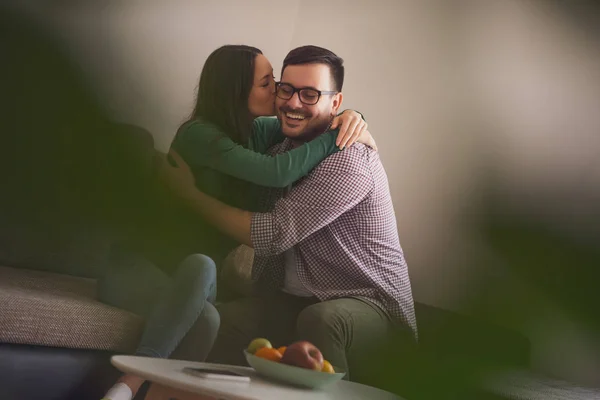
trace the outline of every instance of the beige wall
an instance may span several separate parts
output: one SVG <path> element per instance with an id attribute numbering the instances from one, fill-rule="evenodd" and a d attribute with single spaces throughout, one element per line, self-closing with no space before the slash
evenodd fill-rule
<path id="1" fill-rule="evenodd" d="M 491 310 L 484 316 L 523 331 L 534 342 L 533 363 L 539 370 L 592 383 L 600 373 L 598 342 L 548 300 L 510 275 L 462 221 L 468 217 L 484 171 L 492 169 L 516 196 L 527 194 L 533 188 L 559 190 L 563 181 L 597 182 L 600 170 L 597 159 L 600 121 L 599 55 L 578 31 L 561 20 L 560 16 L 530 1 L 465 1 L 337 0 L 183 1 L 168 3 L 130 0 L 81 3 L 69 8 L 44 10 L 87 71 L 99 94 L 119 118 L 142 125 L 154 134 L 158 147 L 166 150 L 179 123 L 191 112 L 196 83 L 205 58 L 215 48 L 226 43 L 244 43 L 261 47 L 278 72 L 287 50 L 302 44 L 315 44 L 331 48 L 346 60 L 345 107 L 363 111 L 376 138 L 389 176 L 401 240 L 408 259 L 415 300 L 465 312 L 485 289 Z M 523 325 L 498 317 L 493 307 L 522 309 Z"/>

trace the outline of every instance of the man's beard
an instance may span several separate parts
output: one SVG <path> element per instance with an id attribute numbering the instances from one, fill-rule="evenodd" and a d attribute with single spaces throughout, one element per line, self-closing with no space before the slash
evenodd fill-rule
<path id="1" fill-rule="evenodd" d="M 329 128 L 332 122 L 334 117 L 328 118 L 322 118 L 318 120 L 311 121 L 301 133 L 296 135 L 292 137 L 286 135 L 285 131 L 283 131 L 284 135 L 295 141 L 306 142 L 310 141 L 314 139 L 329 130 Z M 281 115 L 287 112 L 293 113 L 297 113 L 299 112 L 286 108 L 281 108 L 278 117 L 281 118 Z M 307 117 L 305 118 L 310 118 L 313 114 L 309 114 L 301 113 Z"/>
<path id="2" fill-rule="evenodd" d="M 309 126 L 301 133 L 290 139 L 299 141 L 306 142 L 310 141 L 314 139 L 327 131 L 331 125 L 332 119 L 328 120 L 316 121 L 314 125 Z"/>

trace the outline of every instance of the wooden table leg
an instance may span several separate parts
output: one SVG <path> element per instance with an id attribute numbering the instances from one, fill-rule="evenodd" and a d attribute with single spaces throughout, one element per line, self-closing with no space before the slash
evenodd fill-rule
<path id="1" fill-rule="evenodd" d="M 145 397 L 145 400 L 218 400 L 214 397 L 201 395 L 183 391 L 159 384 L 153 383 L 150 387 Z"/>

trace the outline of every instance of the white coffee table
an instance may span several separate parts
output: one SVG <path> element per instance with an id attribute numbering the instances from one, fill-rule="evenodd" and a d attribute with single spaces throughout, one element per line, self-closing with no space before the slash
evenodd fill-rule
<path id="1" fill-rule="evenodd" d="M 269 399 L 288 400 L 355 400 L 361 399 L 376 400 L 402 400 L 400 397 L 379 389 L 347 381 L 339 381 L 328 386 L 321 390 L 304 389 L 282 384 L 262 378 L 252 368 L 175 360 L 128 356 L 113 356 L 110 361 L 118 369 L 124 372 L 133 374 L 155 383 L 181 390 L 206 396 L 212 396 L 219 399 L 234 400 L 265 400 Z M 252 379 L 248 383 L 200 378 L 183 372 L 183 367 L 192 367 L 229 368 L 249 376 Z"/>

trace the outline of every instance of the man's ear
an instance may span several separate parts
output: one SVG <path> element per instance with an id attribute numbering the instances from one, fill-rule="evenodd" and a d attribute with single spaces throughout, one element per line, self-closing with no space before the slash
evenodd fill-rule
<path id="1" fill-rule="evenodd" d="M 337 115 L 338 111 L 340 108 L 342 104 L 343 98 L 343 94 L 340 92 L 333 96 L 332 111 L 332 116 L 333 116 Z"/>

